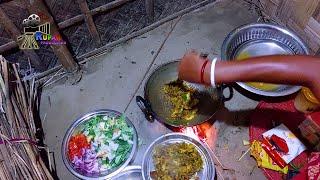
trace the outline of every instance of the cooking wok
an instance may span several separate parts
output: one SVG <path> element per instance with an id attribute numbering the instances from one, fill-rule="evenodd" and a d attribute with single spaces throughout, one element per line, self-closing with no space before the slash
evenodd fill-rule
<path id="1" fill-rule="evenodd" d="M 178 71 L 179 59 L 162 65 L 157 68 L 153 72 L 148 78 L 146 83 L 144 87 L 144 98 L 140 96 L 136 96 L 136 101 L 138 105 L 145 115 L 146 119 L 152 122 L 156 119 L 157 120 L 163 123 L 171 126 L 178 127 L 192 126 L 200 124 L 210 119 L 224 103 L 224 102 L 232 98 L 233 93 L 232 88 L 223 85 L 219 87 L 215 88 L 207 86 L 192 83 L 184 82 L 183 83 L 188 86 L 196 90 L 195 97 L 200 100 L 196 107 L 198 111 L 196 115 L 193 119 L 189 120 L 179 119 L 174 119 L 170 117 L 171 113 L 172 105 L 166 98 L 163 89 L 164 85 L 169 83 L 178 79 Z M 230 92 L 228 98 L 224 97 L 223 92 L 224 88 L 228 88 Z"/>

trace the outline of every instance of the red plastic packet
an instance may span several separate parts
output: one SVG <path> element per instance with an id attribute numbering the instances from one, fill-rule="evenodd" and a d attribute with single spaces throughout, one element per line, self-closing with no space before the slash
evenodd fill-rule
<path id="1" fill-rule="evenodd" d="M 283 159 L 282 159 L 280 154 L 276 151 L 274 146 L 265 138 L 264 137 L 261 143 L 262 148 L 267 152 L 267 153 L 279 167 L 283 168 L 287 165 Z"/>

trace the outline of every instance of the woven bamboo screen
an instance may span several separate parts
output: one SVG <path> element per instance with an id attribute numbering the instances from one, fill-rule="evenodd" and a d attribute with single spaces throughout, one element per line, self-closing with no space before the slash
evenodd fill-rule
<path id="1" fill-rule="evenodd" d="M 320 53 L 320 0 L 258 0 L 262 8 L 264 15 L 275 21 L 280 24 L 284 25 L 293 30 L 307 43 L 312 53 Z"/>

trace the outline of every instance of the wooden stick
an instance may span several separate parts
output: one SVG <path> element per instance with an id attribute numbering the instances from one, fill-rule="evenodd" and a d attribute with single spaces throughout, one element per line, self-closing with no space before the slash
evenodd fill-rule
<path id="1" fill-rule="evenodd" d="M 77 1 L 79 5 L 80 9 L 84 15 L 85 18 L 84 18 L 87 25 L 89 31 L 97 47 L 100 46 L 101 42 L 101 40 L 99 36 L 98 32 L 95 25 L 88 6 L 86 0 L 77 0 Z"/>
<path id="2" fill-rule="evenodd" d="M 90 10 L 90 14 L 93 16 L 107 11 L 113 9 L 133 0 L 116 0 L 111 2 L 100 6 L 92 10 Z M 64 29 L 75 24 L 80 22 L 84 20 L 85 16 L 81 14 L 66 20 L 62 22 L 58 23 L 59 29 Z"/>
<path id="3" fill-rule="evenodd" d="M 155 15 L 154 10 L 154 0 L 145 0 L 146 12 L 147 15 L 150 22 L 153 22 L 154 20 L 154 13 Z"/>
<path id="4" fill-rule="evenodd" d="M 242 158 L 249 152 L 251 148 L 249 147 L 239 158 L 237 161 L 241 161 Z"/>
<path id="5" fill-rule="evenodd" d="M 13 49 L 18 47 L 18 45 L 15 41 L 11 41 L 7 43 L 0 46 L 0 54 L 4 54 L 5 52 Z"/>
<path id="6" fill-rule="evenodd" d="M 106 11 L 113 9 L 122 5 L 128 2 L 133 1 L 135 0 L 115 0 L 111 2 L 104 5 L 98 7 L 90 11 L 92 15 L 94 15 L 105 12 Z"/>

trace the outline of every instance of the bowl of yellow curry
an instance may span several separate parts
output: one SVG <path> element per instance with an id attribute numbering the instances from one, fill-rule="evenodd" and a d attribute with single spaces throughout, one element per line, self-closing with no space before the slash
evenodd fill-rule
<path id="1" fill-rule="evenodd" d="M 170 133 L 159 137 L 154 141 L 153 141 L 146 151 L 143 158 L 142 169 L 142 175 L 144 180 L 213 180 L 215 176 L 215 168 L 212 156 L 209 147 L 196 139 L 187 135 L 180 133 Z"/>
<path id="2" fill-rule="evenodd" d="M 239 27 L 230 32 L 224 41 L 222 47 L 221 52 L 221 56 L 222 60 L 230 60 L 243 61 L 251 57 L 263 56 L 272 55 L 298 55 L 302 55 L 309 54 L 308 49 L 303 41 L 293 32 L 283 27 L 277 25 L 264 23 L 256 23 Z M 282 84 L 274 84 L 259 82 L 237 82 L 238 85 L 243 88 L 250 92 L 260 95 L 272 97 L 276 97 L 285 96 L 292 94 L 300 90 L 302 88 L 299 86 L 294 86 Z"/>

